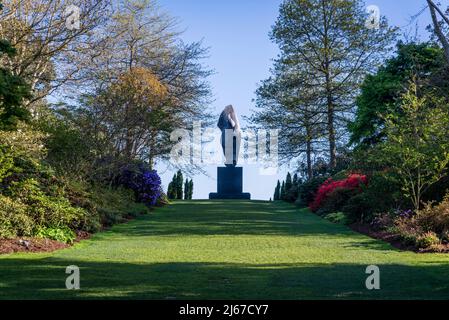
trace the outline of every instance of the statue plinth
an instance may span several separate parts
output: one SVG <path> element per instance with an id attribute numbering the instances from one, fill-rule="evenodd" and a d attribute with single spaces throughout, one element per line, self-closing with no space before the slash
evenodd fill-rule
<path id="1" fill-rule="evenodd" d="M 217 167 L 217 193 L 209 193 L 209 199 L 250 199 L 251 197 L 250 193 L 243 193 L 243 167 Z"/>

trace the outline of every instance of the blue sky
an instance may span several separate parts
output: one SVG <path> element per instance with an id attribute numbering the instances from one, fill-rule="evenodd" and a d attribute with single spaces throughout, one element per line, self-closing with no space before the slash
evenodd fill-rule
<path id="1" fill-rule="evenodd" d="M 210 57 L 203 62 L 216 72 L 210 79 L 215 101 L 208 107 L 217 114 L 228 104 L 233 104 L 236 108 L 240 117 L 249 114 L 254 105 L 255 91 L 260 81 L 268 77 L 272 61 L 277 55 L 278 51 L 276 46 L 270 42 L 268 34 L 277 17 L 281 0 L 159 0 L 159 4 L 166 11 L 180 20 L 180 29 L 185 29 L 182 39 L 187 42 L 202 40 L 205 46 L 210 48 Z M 411 17 L 420 11 L 426 4 L 426 0 L 380 0 L 378 1 L 367 1 L 366 5 L 376 5 L 380 8 L 381 14 L 386 16 L 392 25 L 402 27 L 401 32 L 414 34 L 416 21 L 419 25 L 420 36 L 424 39 L 428 37 L 425 26 L 431 23 L 428 9 L 411 25 L 406 27 Z M 252 198 L 266 200 L 271 197 L 277 180 L 284 178 L 288 168 L 282 168 L 277 176 L 261 176 L 257 166 L 249 165 L 244 165 L 244 191 L 252 193 Z M 203 199 L 208 198 L 208 193 L 216 191 L 216 167 L 210 166 L 205 168 L 209 176 L 199 175 L 192 177 L 195 185 L 194 192 L 194 199 Z M 163 183 L 165 189 L 174 174 L 159 167 Z M 449 0 L 441 0 L 442 5 L 449 5 Z"/>

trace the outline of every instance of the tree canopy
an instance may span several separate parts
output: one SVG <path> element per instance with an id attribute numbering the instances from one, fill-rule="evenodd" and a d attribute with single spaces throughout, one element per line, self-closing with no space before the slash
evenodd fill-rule
<path id="1" fill-rule="evenodd" d="M 357 105 L 356 115 L 354 121 L 349 124 L 349 128 L 351 135 L 350 141 L 355 144 L 359 143 L 368 144 L 372 144 L 380 141 L 384 136 L 384 127 L 385 121 L 384 116 L 390 113 L 396 113 L 400 112 L 399 104 L 401 95 L 407 90 L 409 82 L 413 76 L 419 84 L 419 90 L 427 92 L 436 90 L 438 94 L 448 94 L 449 90 L 448 83 L 449 77 L 445 73 L 446 67 L 442 50 L 437 46 L 430 43 L 408 43 L 410 44 L 399 43 L 397 47 L 397 51 L 394 57 L 387 60 L 384 65 L 374 75 L 368 75 L 361 86 L 361 92 L 356 101 Z"/>
<path id="2" fill-rule="evenodd" d="M 0 130 L 11 130 L 16 129 L 19 121 L 26 121 L 30 120 L 30 113 L 23 105 L 25 99 L 31 98 L 31 93 L 30 88 L 23 78 L 13 74 L 8 68 L 0 67 Z M 3 56 L 12 57 L 16 54 L 16 50 L 12 47 L 8 41 L 4 40 L 0 40 L 0 61 Z"/>
<path id="3" fill-rule="evenodd" d="M 281 153 L 286 159 L 299 158 L 305 154 L 307 159 L 308 179 L 313 178 L 312 157 L 314 153 L 326 154 L 331 168 L 337 167 L 337 146 L 342 144 L 346 133 L 347 124 L 354 109 L 354 101 L 364 76 L 373 71 L 383 55 L 388 51 L 395 37 L 395 29 L 389 27 L 385 18 L 381 18 L 380 28 L 367 28 L 365 23 L 368 17 L 361 1 L 347 0 L 286 0 L 281 4 L 279 15 L 270 34 L 271 38 L 279 47 L 281 52 L 272 71 L 272 77 L 264 81 L 257 92 L 256 111 L 250 119 L 255 125 L 281 128 Z"/>

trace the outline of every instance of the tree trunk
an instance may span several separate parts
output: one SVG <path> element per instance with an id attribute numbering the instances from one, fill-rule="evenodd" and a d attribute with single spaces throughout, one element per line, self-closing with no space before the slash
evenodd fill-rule
<path id="1" fill-rule="evenodd" d="M 307 172 L 308 180 L 311 180 L 313 177 L 312 157 L 312 134 L 311 129 L 309 124 L 307 122 L 306 131 L 307 136 L 306 147 L 307 167 Z"/>
<path id="2" fill-rule="evenodd" d="M 323 12 L 324 22 L 324 36 L 323 43 L 324 41 L 325 59 L 325 68 L 324 70 L 326 82 L 326 88 L 327 110 L 327 124 L 329 144 L 330 163 L 329 164 L 331 168 L 335 168 L 337 164 L 336 161 L 336 144 L 335 123 L 334 125 L 335 117 L 335 111 L 333 99 L 331 77 L 331 60 L 329 55 L 329 51 L 331 50 L 329 42 L 329 36 L 328 32 L 329 26 L 327 10 L 325 1 L 322 1 Z"/>
<path id="3" fill-rule="evenodd" d="M 328 132 L 330 159 L 330 167 L 334 169 L 337 165 L 336 158 L 336 137 L 334 123 L 334 107 L 331 100 L 330 102 L 328 96 L 328 122 L 327 126 L 328 128 Z"/>
<path id="4" fill-rule="evenodd" d="M 125 140 L 125 155 L 126 159 L 131 160 L 133 157 L 133 140 L 130 133 L 130 131 L 128 128 Z"/>
<path id="5" fill-rule="evenodd" d="M 439 22 L 437 16 L 436 10 L 439 10 L 438 11 L 442 17 L 447 23 L 449 26 L 448 18 L 444 16 L 444 13 L 440 11 L 436 5 L 431 0 L 427 0 L 427 2 L 429 6 L 432 19 L 434 27 L 434 30 L 441 43 L 443 47 L 447 63 L 449 64 L 449 41 L 445 36 L 439 24 Z"/>
<path id="6" fill-rule="evenodd" d="M 311 180 L 313 179 L 313 172 L 312 163 L 311 154 L 312 150 L 311 141 L 309 141 L 311 140 L 307 141 L 307 169 L 308 179 Z"/>
<path id="7" fill-rule="evenodd" d="M 152 170 L 154 169 L 155 153 L 155 137 L 153 129 L 149 140 L 149 144 L 148 159 L 148 163 L 151 171 Z"/>

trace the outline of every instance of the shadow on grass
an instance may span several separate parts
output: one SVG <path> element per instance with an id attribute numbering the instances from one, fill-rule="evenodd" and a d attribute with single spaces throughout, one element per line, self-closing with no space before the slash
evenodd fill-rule
<path id="1" fill-rule="evenodd" d="M 272 264 L 185 262 L 161 263 L 120 263 L 116 261 L 87 261 L 96 257 L 67 259 L 59 257 L 40 258 L 35 256 L 11 256 L 0 259 L 0 299 L 72 299 L 120 299 L 304 299 L 447 299 L 449 295 L 449 266 L 447 262 L 425 263 L 415 266 L 396 264 L 379 264 L 381 271 L 381 291 L 368 291 L 365 287 L 365 264 Z M 201 201 L 197 202 L 179 202 L 174 205 L 159 209 L 152 214 L 127 224 L 117 226 L 105 233 L 97 235 L 92 241 L 126 241 L 128 236 L 231 235 L 265 235 L 310 236 L 312 241 L 327 237 L 331 243 L 337 237 L 344 240 L 335 245 L 358 247 L 376 250 L 393 250 L 389 245 L 357 234 L 345 227 L 326 222 L 314 215 L 284 203 L 254 202 Z M 81 270 L 81 291 L 69 291 L 65 289 L 65 267 L 76 264 Z"/>
<path id="2" fill-rule="evenodd" d="M 318 239 L 333 238 L 356 238 L 358 242 L 354 241 L 349 241 L 343 246 L 363 249 L 395 251 L 400 251 L 389 244 L 357 233 L 345 226 L 331 223 L 311 213 L 306 209 L 300 209 L 290 204 L 282 202 L 220 200 L 210 201 L 176 201 L 174 205 L 160 209 L 150 216 L 142 217 L 138 222 L 119 226 L 114 232 L 127 236 L 188 236 L 193 235 L 197 236 L 224 235 L 236 236 L 243 235 L 313 237 Z"/>
<path id="3" fill-rule="evenodd" d="M 371 292 L 365 288 L 365 265 L 349 264 L 321 265 L 313 264 L 258 264 L 175 263 L 140 264 L 74 261 L 51 258 L 37 260 L 17 259 L 0 259 L 0 299 L 186 299 L 447 299 L 449 295 L 449 265 L 436 263 L 422 266 L 390 265 L 379 265 L 381 273 L 381 290 Z M 81 291 L 70 291 L 65 289 L 65 268 L 69 265 L 78 265 L 81 271 Z"/>
<path id="4" fill-rule="evenodd" d="M 340 235 L 344 236 L 355 233 L 345 227 L 323 222 L 320 218 L 310 213 L 303 212 L 292 205 L 283 203 L 274 203 L 259 201 L 234 201 L 230 202 L 224 201 L 191 201 L 187 202 L 177 202 L 173 205 L 159 210 L 150 216 L 142 218 L 138 222 L 120 226 L 116 231 L 125 235 L 136 236 L 149 236 L 156 235 L 163 236 L 186 235 L 290 235 L 297 236 Z"/>

